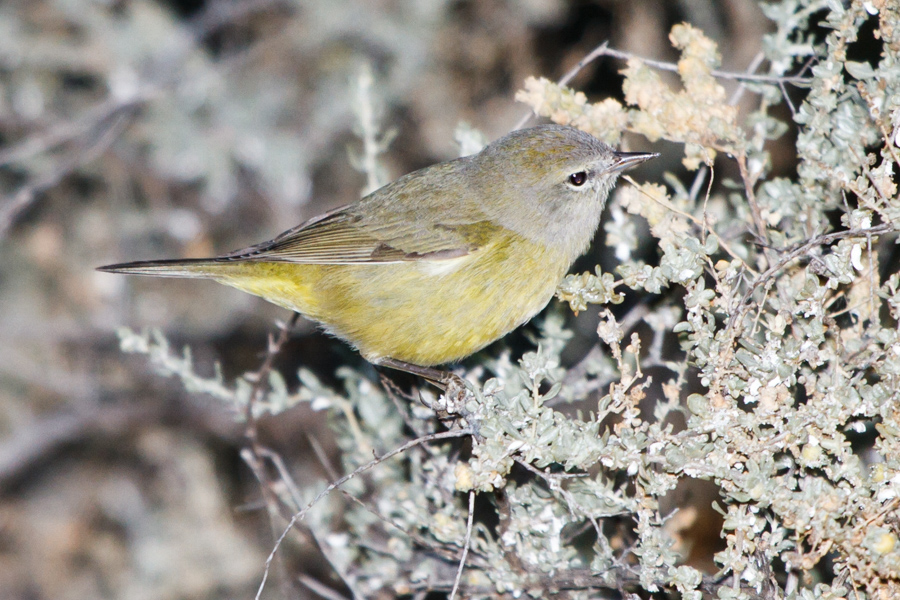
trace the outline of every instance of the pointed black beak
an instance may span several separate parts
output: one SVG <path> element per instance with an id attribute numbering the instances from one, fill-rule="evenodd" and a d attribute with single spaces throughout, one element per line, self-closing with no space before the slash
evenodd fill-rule
<path id="1" fill-rule="evenodd" d="M 614 153 L 616 161 L 611 169 L 612 172 L 620 172 L 631 168 L 644 162 L 659 156 L 659 153 L 643 152 L 617 152 Z"/>

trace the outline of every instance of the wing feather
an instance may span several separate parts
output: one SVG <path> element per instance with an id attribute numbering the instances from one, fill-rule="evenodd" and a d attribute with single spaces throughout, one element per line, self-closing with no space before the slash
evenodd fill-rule
<path id="1" fill-rule="evenodd" d="M 478 249 L 490 238 L 491 225 L 483 215 L 473 194 L 467 189 L 452 189 L 434 185 L 433 181 L 443 181 L 442 177 L 428 175 L 433 170 L 452 170 L 465 168 L 466 158 L 428 168 L 403 177 L 371 194 L 357 203 L 339 208 L 314 218 L 264 243 L 219 257 L 223 261 L 283 262 L 309 264 L 327 264 L 390 263 L 420 260 L 446 260 L 464 256 Z"/>

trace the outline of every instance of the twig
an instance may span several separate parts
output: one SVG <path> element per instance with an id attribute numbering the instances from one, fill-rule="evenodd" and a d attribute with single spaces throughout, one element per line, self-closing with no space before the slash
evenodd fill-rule
<path id="1" fill-rule="evenodd" d="M 667 201 L 657 198 L 643 190 L 640 185 L 627 175 L 622 178 L 634 186 L 643 194 L 667 209 L 687 219 L 702 230 L 708 230 L 716 239 L 719 245 L 732 257 L 740 261 L 749 272 L 756 274 L 758 273 L 751 267 L 738 255 L 729 246 L 719 235 L 715 230 L 706 226 L 705 222 L 690 214 L 677 208 Z"/>
<path id="2" fill-rule="evenodd" d="M 344 490 L 340 490 L 344 497 L 349 501 L 357 505 L 422 547 L 428 549 L 449 559 L 450 543 L 443 546 L 433 544 L 413 531 L 410 531 L 398 523 Z M 320 443 L 313 436 L 307 436 L 320 463 L 332 479 L 337 479 L 338 475 L 329 461 Z M 335 569 L 340 575 L 340 570 L 335 564 Z M 349 588 L 353 586 L 345 581 Z M 298 510 L 301 505 L 298 501 Z"/>
<path id="3" fill-rule="evenodd" d="M 624 60 L 637 59 L 649 66 L 665 71 L 678 72 L 678 65 L 674 63 L 648 59 L 631 53 L 608 48 L 608 41 L 605 41 L 582 59 L 558 81 L 558 85 L 565 85 L 585 67 L 601 56 L 608 56 Z M 813 79 L 797 76 L 757 75 L 750 72 L 739 73 L 714 69 L 709 72 L 715 77 L 736 80 L 744 82 L 772 83 L 781 85 L 788 83 L 800 86 L 809 84 Z M 532 110 L 526 115 L 514 126 L 513 130 L 521 129 L 536 113 Z M 760 53 L 753 60 L 748 71 L 754 71 L 765 57 Z M 738 99 L 743 91 L 743 85 L 736 92 Z"/>
<path id="4" fill-rule="evenodd" d="M 801 86 L 810 84 L 813 79 L 799 76 L 759 75 L 749 73 L 740 73 L 713 69 L 709 73 L 718 78 L 763 83 L 776 83 L 783 82 Z M 649 66 L 665 71 L 678 72 L 678 64 L 649 59 L 627 52 L 607 48 L 599 55 L 606 55 L 625 60 L 637 59 Z"/>
<path id="5" fill-rule="evenodd" d="M 417 438 L 359 467 L 352 472 L 331 483 L 321 492 L 302 510 L 294 514 L 280 536 L 278 537 L 272 550 L 266 560 L 263 576 L 255 598 L 259 600 L 267 580 L 271 565 L 281 544 L 296 524 L 304 519 L 306 515 L 319 501 L 351 479 L 392 457 L 416 446 L 429 442 L 468 436 L 473 434 L 473 430 L 469 428 L 461 429 L 428 435 Z"/>
<path id="6" fill-rule="evenodd" d="M 255 373 L 244 376 L 254 382 L 249 394 L 244 414 L 246 422 L 245 435 L 248 441 L 248 448 L 242 453 L 242 457 L 251 469 L 258 481 L 269 512 L 273 536 L 275 532 L 275 524 L 271 520 L 271 510 L 277 510 L 283 505 L 273 488 L 263 460 L 266 451 L 259 442 L 258 425 L 254 408 L 261 398 L 274 364 L 274 360 L 281 351 L 299 317 L 299 313 L 294 312 L 286 323 L 282 323 L 279 327 L 280 331 L 277 338 L 269 336 L 267 348 L 265 357 L 259 369 Z"/>
<path id="7" fill-rule="evenodd" d="M 452 589 L 448 600 L 455 600 L 456 594 L 458 590 L 464 568 L 469 550 L 473 525 L 474 513 L 475 491 L 471 490 L 468 496 L 468 508 L 467 527 L 464 542 L 462 555 L 460 559 L 458 568 Z"/>
<path id="8" fill-rule="evenodd" d="M 266 355 L 263 362 L 257 371 L 245 377 L 254 383 L 249 395 L 247 405 L 245 409 L 245 418 L 248 425 L 248 437 L 255 442 L 257 433 L 254 406 L 260 401 L 275 359 L 289 338 L 291 331 L 298 321 L 300 314 L 294 311 L 288 321 L 279 325 L 279 334 L 277 339 L 269 336 Z"/>
<path id="9" fill-rule="evenodd" d="M 703 162 L 697 171 L 688 194 L 688 198 L 692 204 L 694 204 L 699 194 L 700 189 L 707 172 L 711 168 Z"/>
<path id="10" fill-rule="evenodd" d="M 4 237 L 19 215 L 33 203 L 37 198 L 79 167 L 93 160 L 110 146 L 123 130 L 138 108 L 150 100 L 163 94 L 168 87 L 178 82 L 180 67 L 186 55 L 212 33 L 240 18 L 275 5 L 289 6 L 287 0 L 243 0 L 238 2 L 212 2 L 187 26 L 191 36 L 188 43 L 179 45 L 168 57 L 163 51 L 158 57 L 156 74 L 137 90 L 126 97 L 111 95 L 88 112 L 87 116 L 74 123 L 65 123 L 47 131 L 30 137 L 15 145 L 0 151 L 0 166 L 25 159 L 46 152 L 70 142 L 79 142 L 84 148 L 61 160 L 47 173 L 40 176 L 34 181 L 25 185 L 0 207 L 0 240 Z"/>
<path id="11" fill-rule="evenodd" d="M 573 78 L 583 69 L 606 51 L 608 46 L 608 41 L 605 41 L 583 58 L 556 83 L 561 86 L 566 84 Z M 513 127 L 513 131 L 521 128 L 532 118 L 538 114 L 532 109 Z"/>
<path id="12" fill-rule="evenodd" d="M 420 431 L 422 423 L 417 423 L 411 416 L 407 405 L 402 402 L 401 398 L 405 399 L 411 402 L 418 400 L 403 393 L 403 392 L 392 379 L 383 373 L 379 373 L 379 379 L 386 393 L 393 403 L 398 412 L 401 416 L 406 426 L 417 435 L 424 435 L 424 431 Z"/>
<path id="13" fill-rule="evenodd" d="M 298 576 L 298 581 L 316 594 L 327 600 L 348 600 L 344 596 L 332 589 L 319 582 L 313 578 L 303 574 Z"/>
<path id="14" fill-rule="evenodd" d="M 708 206 L 711 195 L 712 187 L 715 180 L 715 170 L 714 165 L 710 165 L 709 168 L 710 176 L 706 188 L 706 192 L 704 198 L 702 214 L 703 218 L 702 237 L 702 241 L 705 246 L 706 240 L 707 232 L 711 232 L 719 238 L 717 232 L 715 232 L 709 221 Z"/>
<path id="15" fill-rule="evenodd" d="M 290 473 L 280 454 L 268 448 L 264 447 L 260 449 L 260 455 L 268 459 L 275 468 L 278 473 L 280 479 L 287 488 L 290 495 L 294 503 L 292 510 L 299 510 L 302 504 L 302 499 L 299 488 Z"/>
<path id="16" fill-rule="evenodd" d="M 570 514 L 574 516 L 579 516 L 587 520 L 596 532 L 598 541 L 604 539 L 603 531 L 596 517 L 590 513 L 590 511 L 581 505 L 570 492 L 563 487 L 561 482 L 568 478 L 577 478 L 587 476 L 587 474 L 550 474 L 545 472 L 522 460 L 517 460 L 516 463 L 522 466 L 527 470 L 544 480 L 547 484 L 551 491 L 558 493 L 565 502 Z"/>
<path id="17" fill-rule="evenodd" d="M 246 406 L 244 415 L 246 424 L 245 435 L 248 440 L 252 461 L 247 461 L 259 481 L 264 493 L 271 500 L 277 501 L 277 497 L 271 492 L 271 484 L 265 470 L 262 459 L 268 451 L 260 445 L 258 431 L 258 424 L 254 408 L 261 399 L 275 360 L 290 336 L 290 332 L 296 323 L 300 315 L 294 312 L 289 320 L 279 326 L 279 334 L 277 338 L 269 336 L 266 355 L 259 369 L 253 373 L 244 376 L 253 383 Z"/>
<path id="18" fill-rule="evenodd" d="M 728 105 L 736 105 L 740 100 L 746 90 L 746 85 L 744 81 L 741 81 L 729 100 Z M 746 75 L 752 75 L 763 61 L 765 58 L 765 52 L 759 52 L 755 56 L 746 70 Z M 783 86 L 783 82 L 779 82 L 779 85 Z"/>
<path id="19" fill-rule="evenodd" d="M 746 197 L 751 210 L 751 214 L 756 230 L 756 235 L 762 242 L 764 246 L 764 253 L 769 264 L 773 261 L 768 252 L 769 242 L 768 231 L 755 195 L 754 187 L 757 177 L 751 177 L 747 164 L 746 155 L 742 150 L 740 153 L 735 155 L 745 190 Z"/>
<path id="20" fill-rule="evenodd" d="M 753 293 L 792 261 L 806 254 L 811 249 L 815 247 L 829 244 L 842 239 L 850 238 L 876 236 L 893 232 L 895 230 L 892 224 L 882 224 L 871 228 L 847 230 L 818 236 L 785 250 L 786 253 L 783 258 L 756 278 L 751 285 L 749 290 L 745 293 L 729 320 L 727 330 L 733 335 L 739 321 L 748 310 Z"/>

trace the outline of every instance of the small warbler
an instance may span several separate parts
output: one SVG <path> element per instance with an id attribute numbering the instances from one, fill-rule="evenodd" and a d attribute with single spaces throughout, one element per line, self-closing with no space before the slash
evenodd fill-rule
<path id="1" fill-rule="evenodd" d="M 432 367 L 464 358 L 534 317 L 550 300 L 558 284 L 577 257 L 586 251 L 597 229 L 605 202 L 620 172 L 654 157 L 655 153 L 619 152 L 585 132 L 565 126 L 547 125 L 512 132 L 473 155 L 427 167 L 404 176 L 352 204 L 318 216 L 261 244 L 212 258 L 147 261 L 103 266 L 101 272 L 211 279 L 261 297 L 320 323 L 325 330 L 354 345 L 369 362 L 418 374 L 434 382 L 447 382 L 449 375 Z"/>

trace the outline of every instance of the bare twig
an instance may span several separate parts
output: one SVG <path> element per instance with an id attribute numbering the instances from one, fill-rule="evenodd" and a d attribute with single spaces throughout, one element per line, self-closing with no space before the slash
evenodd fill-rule
<path id="1" fill-rule="evenodd" d="M 259 600 L 267 580 L 271 565 L 281 544 L 296 524 L 303 520 L 308 512 L 322 499 L 336 489 L 340 487 L 348 481 L 388 459 L 409 449 L 429 442 L 468 436 L 473 434 L 473 430 L 469 428 L 461 429 L 428 435 L 417 438 L 359 467 L 352 472 L 331 483 L 321 492 L 302 510 L 294 514 L 278 539 L 266 560 L 263 576 L 255 598 Z"/>
<path id="2" fill-rule="evenodd" d="M 735 158 L 739 168 L 751 214 L 756 230 L 756 235 L 762 242 L 765 248 L 765 254 L 769 264 L 772 262 L 768 252 L 769 240 L 768 231 L 755 195 L 754 186 L 758 177 L 751 174 L 747 165 L 747 159 L 746 155 L 743 151 L 735 156 Z"/>
<path id="3" fill-rule="evenodd" d="M 741 80 L 737 88 L 730 98 L 728 104 L 731 105 L 736 105 L 740 100 L 746 90 L 746 80 Z M 752 75 L 764 60 L 765 56 L 765 52 L 759 52 L 753 58 L 745 73 L 747 75 Z M 783 82 L 779 81 L 779 85 L 783 86 Z"/>
<path id="4" fill-rule="evenodd" d="M 280 352 L 290 336 L 291 331 L 301 315 L 295 311 L 286 322 L 279 324 L 279 334 L 276 339 L 270 335 L 265 357 L 259 369 L 255 372 L 245 377 L 254 383 L 245 410 L 245 418 L 248 425 L 248 436 L 252 441 L 256 441 L 256 421 L 254 411 L 255 404 L 260 401 L 275 359 Z"/>
<path id="5" fill-rule="evenodd" d="M 316 594 L 327 600 L 348 600 L 344 596 L 332 589 L 319 582 L 313 578 L 303 574 L 298 576 L 298 581 Z"/>
<path id="6" fill-rule="evenodd" d="M 733 72 L 714 69 L 709 72 L 717 78 L 751 82 L 776 84 L 780 82 L 802 86 L 811 83 L 812 78 L 797 76 L 760 75 L 744 72 Z M 652 67 L 665 71 L 678 72 L 678 64 L 644 58 L 632 53 L 606 48 L 600 54 L 625 60 L 636 59 Z"/>
<path id="7" fill-rule="evenodd" d="M 398 523 L 344 490 L 340 490 L 343 496 L 349 501 L 357 505 L 371 514 L 387 525 L 396 530 L 420 546 L 445 557 L 449 560 L 451 547 L 449 543 L 444 545 L 437 545 L 424 538 L 413 531 L 407 529 Z M 308 438 L 318 459 L 325 469 L 331 479 L 336 480 L 339 476 L 330 463 L 320 443 L 310 435 Z M 337 566 L 333 565 L 336 571 L 340 572 Z M 344 581 L 350 587 L 352 587 L 349 582 Z M 298 510 L 301 504 L 298 503 Z"/>
<path id="8" fill-rule="evenodd" d="M 246 406 L 244 415 L 246 424 L 245 435 L 249 443 L 249 448 L 252 460 L 247 461 L 257 478 L 270 506 L 278 505 L 278 499 L 271 489 L 271 483 L 264 467 L 263 460 L 268 451 L 260 445 L 258 430 L 258 424 L 254 408 L 262 398 L 266 386 L 276 358 L 289 338 L 290 332 L 299 318 L 299 313 L 294 312 L 288 321 L 279 325 L 279 334 L 276 339 L 270 335 L 265 357 L 259 369 L 253 373 L 244 376 L 253 383 Z"/>
<path id="9" fill-rule="evenodd" d="M 806 254 L 813 248 L 829 244 L 842 239 L 851 238 L 867 238 L 885 234 L 895 231 L 892 224 L 884 224 L 869 228 L 861 229 L 846 230 L 818 236 L 784 250 L 785 253 L 781 259 L 767 270 L 755 278 L 751 285 L 730 317 L 727 329 L 733 337 L 739 322 L 749 309 L 752 296 L 759 287 L 765 285 L 776 274 L 790 263 Z"/>
<path id="10" fill-rule="evenodd" d="M 704 179 L 707 173 L 711 168 L 707 165 L 704 162 L 697 171 L 688 194 L 688 198 L 693 205 L 695 203 L 702 185 Z M 712 179 L 710 178 L 710 184 Z"/>
<path id="11" fill-rule="evenodd" d="M 661 70 L 673 72 L 678 72 L 678 65 L 674 63 L 648 59 L 631 53 L 613 49 L 608 47 L 608 41 L 604 41 L 581 60 L 556 83 L 560 85 L 565 85 L 584 68 L 601 56 L 608 56 L 624 60 L 636 59 L 651 67 Z M 723 79 L 730 79 L 745 82 L 767 83 L 780 85 L 791 84 L 800 86 L 807 85 L 811 82 L 811 78 L 796 76 L 758 75 L 753 73 L 765 57 L 761 52 L 754 58 L 747 72 L 740 73 L 714 69 L 709 72 L 715 77 Z M 530 111 L 516 125 L 513 129 L 516 130 L 522 127 L 535 115 L 534 111 Z M 735 91 L 735 103 L 746 87 L 742 85 Z"/>
<path id="12" fill-rule="evenodd" d="M 469 550 L 473 525 L 474 515 L 474 509 L 475 493 L 474 490 L 469 492 L 468 499 L 468 508 L 467 525 L 462 554 L 460 559 L 458 568 L 450 595 L 448 600 L 455 600 L 459 586 Z"/>
<path id="13" fill-rule="evenodd" d="M 276 358 L 289 338 L 291 330 L 299 318 L 299 313 L 294 312 L 287 322 L 280 324 L 278 337 L 269 336 L 267 348 L 265 357 L 260 367 L 255 373 L 244 376 L 253 383 L 245 410 L 245 419 L 246 423 L 245 434 L 248 441 L 248 447 L 242 456 L 254 474 L 258 481 L 269 512 L 273 535 L 276 533 L 275 524 L 271 520 L 272 511 L 279 511 L 283 505 L 278 495 L 274 490 L 263 459 L 267 453 L 260 443 L 258 432 L 258 425 L 254 408 L 262 397 Z M 286 577 L 281 585 L 287 585 Z"/>
<path id="14" fill-rule="evenodd" d="M 623 178 L 650 199 L 676 214 L 687 219 L 702 230 L 707 231 L 713 235 L 722 249 L 735 259 L 739 260 L 750 273 L 756 273 L 738 254 L 734 252 L 728 244 L 719 235 L 715 230 L 707 227 L 705 221 L 677 208 L 666 200 L 654 196 L 645 192 L 638 183 L 633 180 L 630 176 L 626 175 Z"/>
<path id="15" fill-rule="evenodd" d="M 404 393 L 391 378 L 383 373 L 379 373 L 379 379 L 387 395 L 391 400 L 407 427 L 417 435 L 423 435 L 426 433 L 421 429 L 424 423 L 415 421 L 410 414 L 408 404 L 404 404 L 403 399 L 411 403 L 418 400 Z"/>
<path id="16" fill-rule="evenodd" d="M 561 86 L 566 84 L 578 74 L 583 69 L 606 51 L 608 45 L 608 41 L 604 41 L 601 45 L 596 48 L 583 58 L 556 83 Z M 513 131 L 522 128 L 532 117 L 537 116 L 534 110 L 530 110 L 513 128 Z"/>
<path id="17" fill-rule="evenodd" d="M 298 510 L 302 505 L 302 499 L 299 487 L 290 473 L 280 454 L 268 448 L 260 448 L 260 455 L 269 460 L 275 468 L 278 473 L 280 481 L 286 486 L 294 504 L 292 510 Z"/>

